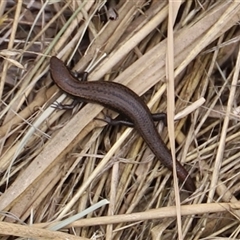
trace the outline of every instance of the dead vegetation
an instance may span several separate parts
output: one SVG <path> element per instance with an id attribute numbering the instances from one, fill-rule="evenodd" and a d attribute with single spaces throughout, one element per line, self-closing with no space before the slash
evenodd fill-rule
<path id="1" fill-rule="evenodd" d="M 0 231 L 1 239 L 12 239 L 16 237 L 36 239 L 224 239 L 239 239 L 239 233 L 239 151 L 240 134 L 239 113 L 239 69 L 240 65 L 239 34 L 240 3 L 236 1 L 163 1 L 153 0 L 117 1 L 116 9 L 111 9 L 113 1 L 94 1 L 90 0 L 60 1 L 0 1 L 0 47 L 1 79 L 0 83 L 1 105 L 1 124 L 0 128 L 1 144 L 0 166 L 1 174 L 1 187 L 0 206 L 1 214 Z M 161 122 L 158 126 L 160 134 L 174 154 L 189 171 L 198 188 L 192 195 L 186 192 L 169 171 L 155 158 L 144 142 L 132 128 L 107 126 L 95 118 L 103 118 L 103 113 L 116 117 L 115 113 L 95 104 L 87 104 L 73 111 L 57 110 L 52 107 L 54 101 L 69 103 L 72 99 L 64 95 L 53 82 L 49 73 L 49 60 L 52 55 L 58 56 L 74 71 L 83 71 L 91 64 L 98 63 L 91 70 L 88 80 L 116 81 L 126 85 L 144 98 L 152 112 L 166 112 L 168 116 L 168 127 L 164 128 Z M 118 15 L 118 19 L 108 20 L 109 14 L 112 19 Z"/>

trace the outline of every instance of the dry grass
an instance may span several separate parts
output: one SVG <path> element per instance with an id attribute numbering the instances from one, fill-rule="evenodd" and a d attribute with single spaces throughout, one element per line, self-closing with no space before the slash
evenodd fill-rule
<path id="1" fill-rule="evenodd" d="M 240 132 L 238 99 L 240 94 L 238 85 L 240 61 L 239 44 L 239 1 L 185 1 L 181 4 L 175 1 L 142 0 L 128 1 L 120 0 L 117 6 L 118 20 L 106 21 L 106 10 L 98 11 L 103 1 L 61 1 L 50 4 L 46 1 L 22 1 L 0 1 L 1 111 L 1 155 L 0 159 L 1 183 L 0 209 L 1 213 L 0 231 L 1 239 L 15 239 L 14 237 L 37 239 L 222 239 L 239 239 L 239 183 L 239 152 Z M 134 130 L 126 127 L 109 127 L 94 118 L 102 116 L 103 107 L 93 104 L 87 104 L 79 111 L 54 110 L 51 106 L 54 101 L 70 101 L 54 84 L 49 74 L 49 56 L 56 55 L 77 71 L 84 71 L 92 61 L 96 61 L 106 55 L 91 72 L 89 80 L 101 79 L 120 82 L 144 97 L 152 112 L 168 112 L 168 129 L 159 124 L 162 137 L 177 158 L 182 162 L 196 182 L 197 190 L 192 195 L 186 192 L 167 169 L 161 165 Z M 117 115 L 108 111 L 113 116 Z"/>

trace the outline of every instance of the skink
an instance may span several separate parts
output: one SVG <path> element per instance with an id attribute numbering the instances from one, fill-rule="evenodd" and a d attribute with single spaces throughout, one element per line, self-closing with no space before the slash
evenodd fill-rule
<path id="1" fill-rule="evenodd" d="M 142 99 L 134 92 L 132 90 L 121 84 L 113 82 L 99 81 L 78 81 L 71 73 L 62 61 L 53 55 L 50 60 L 50 71 L 53 80 L 58 87 L 66 93 L 81 101 L 97 103 L 113 110 L 127 117 L 133 123 L 135 128 L 147 144 L 148 146 L 155 155 L 169 170 L 173 171 L 173 161 L 170 152 L 159 135 L 156 128 L 149 109 Z M 176 169 L 178 178 L 183 182 L 186 189 L 192 192 L 194 192 L 196 188 L 194 182 L 180 162 L 176 161 Z"/>

